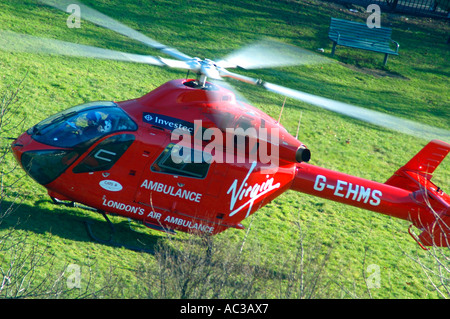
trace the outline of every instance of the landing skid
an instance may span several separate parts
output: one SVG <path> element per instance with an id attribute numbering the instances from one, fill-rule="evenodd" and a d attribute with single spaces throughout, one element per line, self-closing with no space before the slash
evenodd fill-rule
<path id="1" fill-rule="evenodd" d="M 84 222 L 88 233 L 91 238 L 92 239 L 97 242 L 114 247 L 121 247 L 134 251 L 140 252 L 144 252 L 152 254 L 153 254 L 155 250 L 142 248 L 140 247 L 127 245 L 115 242 L 113 239 L 116 231 L 114 225 L 110 220 L 105 212 L 101 211 L 100 212 L 106 221 L 110 229 L 110 231 L 109 238 L 105 240 L 100 238 L 95 235 L 94 234 L 91 228 L 92 223 L 87 221 Z"/>
<path id="2" fill-rule="evenodd" d="M 55 198 L 51 197 L 52 201 L 57 205 L 61 205 L 69 207 L 77 207 L 92 211 L 98 212 L 102 214 L 108 225 L 110 230 L 109 234 L 109 238 L 105 240 L 96 236 L 92 230 L 91 226 L 93 223 L 88 221 L 84 221 L 85 227 L 86 225 L 87 232 L 90 238 L 95 241 L 102 244 L 114 247 L 122 247 L 133 251 L 154 254 L 154 249 L 147 249 L 135 246 L 118 243 L 113 240 L 114 236 L 116 232 L 114 225 L 110 220 L 107 215 L 104 211 L 99 211 L 90 207 L 80 206 L 73 202 L 67 202 L 59 200 Z"/>

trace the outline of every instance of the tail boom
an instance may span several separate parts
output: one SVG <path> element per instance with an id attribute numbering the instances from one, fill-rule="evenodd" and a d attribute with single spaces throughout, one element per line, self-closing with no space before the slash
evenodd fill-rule
<path id="1" fill-rule="evenodd" d="M 410 219 L 410 211 L 418 205 L 411 196 L 411 192 L 406 190 L 381 183 L 338 172 L 304 163 L 297 164 L 297 170 L 295 178 L 290 189 L 297 191 L 320 197 L 345 204 L 407 220 Z"/>
<path id="2" fill-rule="evenodd" d="M 418 238 L 424 245 L 429 246 L 433 245 L 438 246 L 450 247 L 450 197 L 430 181 L 432 173 L 450 150 L 450 144 L 439 141 L 432 141 L 410 161 L 396 172 L 386 183 L 381 183 L 338 172 L 304 163 L 298 163 L 296 174 L 290 189 L 297 191 L 383 214 L 410 221 L 416 227 L 423 231 Z M 434 165 L 432 171 L 424 171 L 424 162 L 432 156 Z M 439 147 L 440 153 L 436 151 Z"/>

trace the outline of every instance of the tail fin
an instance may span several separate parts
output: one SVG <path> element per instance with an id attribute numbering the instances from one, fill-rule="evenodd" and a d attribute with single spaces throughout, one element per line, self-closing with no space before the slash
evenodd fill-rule
<path id="1" fill-rule="evenodd" d="M 447 214 L 445 214 L 441 217 L 437 217 L 436 221 L 428 227 L 419 235 L 419 239 L 425 246 L 450 247 L 450 212 L 448 209 Z"/>
<path id="2" fill-rule="evenodd" d="M 395 172 L 393 176 L 388 179 L 385 184 L 412 191 L 418 190 L 427 185 L 424 184 L 430 181 L 435 170 L 444 159 L 450 151 L 450 144 L 438 140 L 434 140 L 430 142 L 420 151 L 405 165 Z"/>
<path id="3" fill-rule="evenodd" d="M 422 208 L 417 211 L 418 219 L 412 222 L 419 228 L 423 231 L 417 238 L 426 246 L 450 247 L 450 196 L 445 193 L 430 181 L 435 170 L 444 159 L 450 151 L 450 144 L 438 140 L 434 140 L 430 142 L 420 151 L 405 165 L 396 171 L 394 175 L 388 179 L 385 184 L 408 190 L 414 193 L 415 200 L 421 203 Z M 425 218 L 424 211 L 428 211 L 428 215 L 432 218 Z"/>

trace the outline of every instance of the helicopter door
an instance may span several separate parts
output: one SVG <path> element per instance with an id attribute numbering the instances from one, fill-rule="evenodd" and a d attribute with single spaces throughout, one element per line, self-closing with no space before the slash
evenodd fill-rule
<path id="1" fill-rule="evenodd" d="M 136 202 L 149 206 L 154 211 L 175 212 L 192 216 L 196 215 L 199 204 L 202 202 L 207 186 L 204 180 L 208 173 L 210 166 L 208 162 L 208 154 L 172 143 L 168 143 L 157 158 L 149 161 L 145 168 L 136 196 Z M 198 159 L 202 159 L 193 162 L 192 159 Z"/>
<path id="2" fill-rule="evenodd" d="M 215 198 L 218 198 L 221 193 L 224 186 L 224 181 L 227 175 L 229 165 L 227 163 L 223 163 L 213 162 L 211 166 L 208 178 L 210 180 L 207 182 L 208 186 L 206 192 L 206 194 Z"/>

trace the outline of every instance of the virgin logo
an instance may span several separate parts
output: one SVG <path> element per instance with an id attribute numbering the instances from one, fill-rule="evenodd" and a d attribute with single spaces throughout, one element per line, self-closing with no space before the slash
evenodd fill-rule
<path id="1" fill-rule="evenodd" d="M 230 187 L 227 192 L 227 194 L 231 194 L 230 211 L 229 217 L 233 216 L 245 208 L 247 208 L 246 217 L 250 214 L 254 203 L 259 197 L 263 196 L 272 191 L 280 187 L 280 183 L 273 184 L 274 182 L 274 178 L 269 178 L 269 175 L 266 175 L 266 181 L 260 184 L 255 182 L 253 185 L 248 185 L 247 181 L 252 172 L 256 166 L 256 162 L 253 162 L 246 176 L 238 186 L 238 179 L 235 179 Z M 239 207 L 235 208 L 237 201 L 247 200 L 245 202 L 241 203 Z"/>

